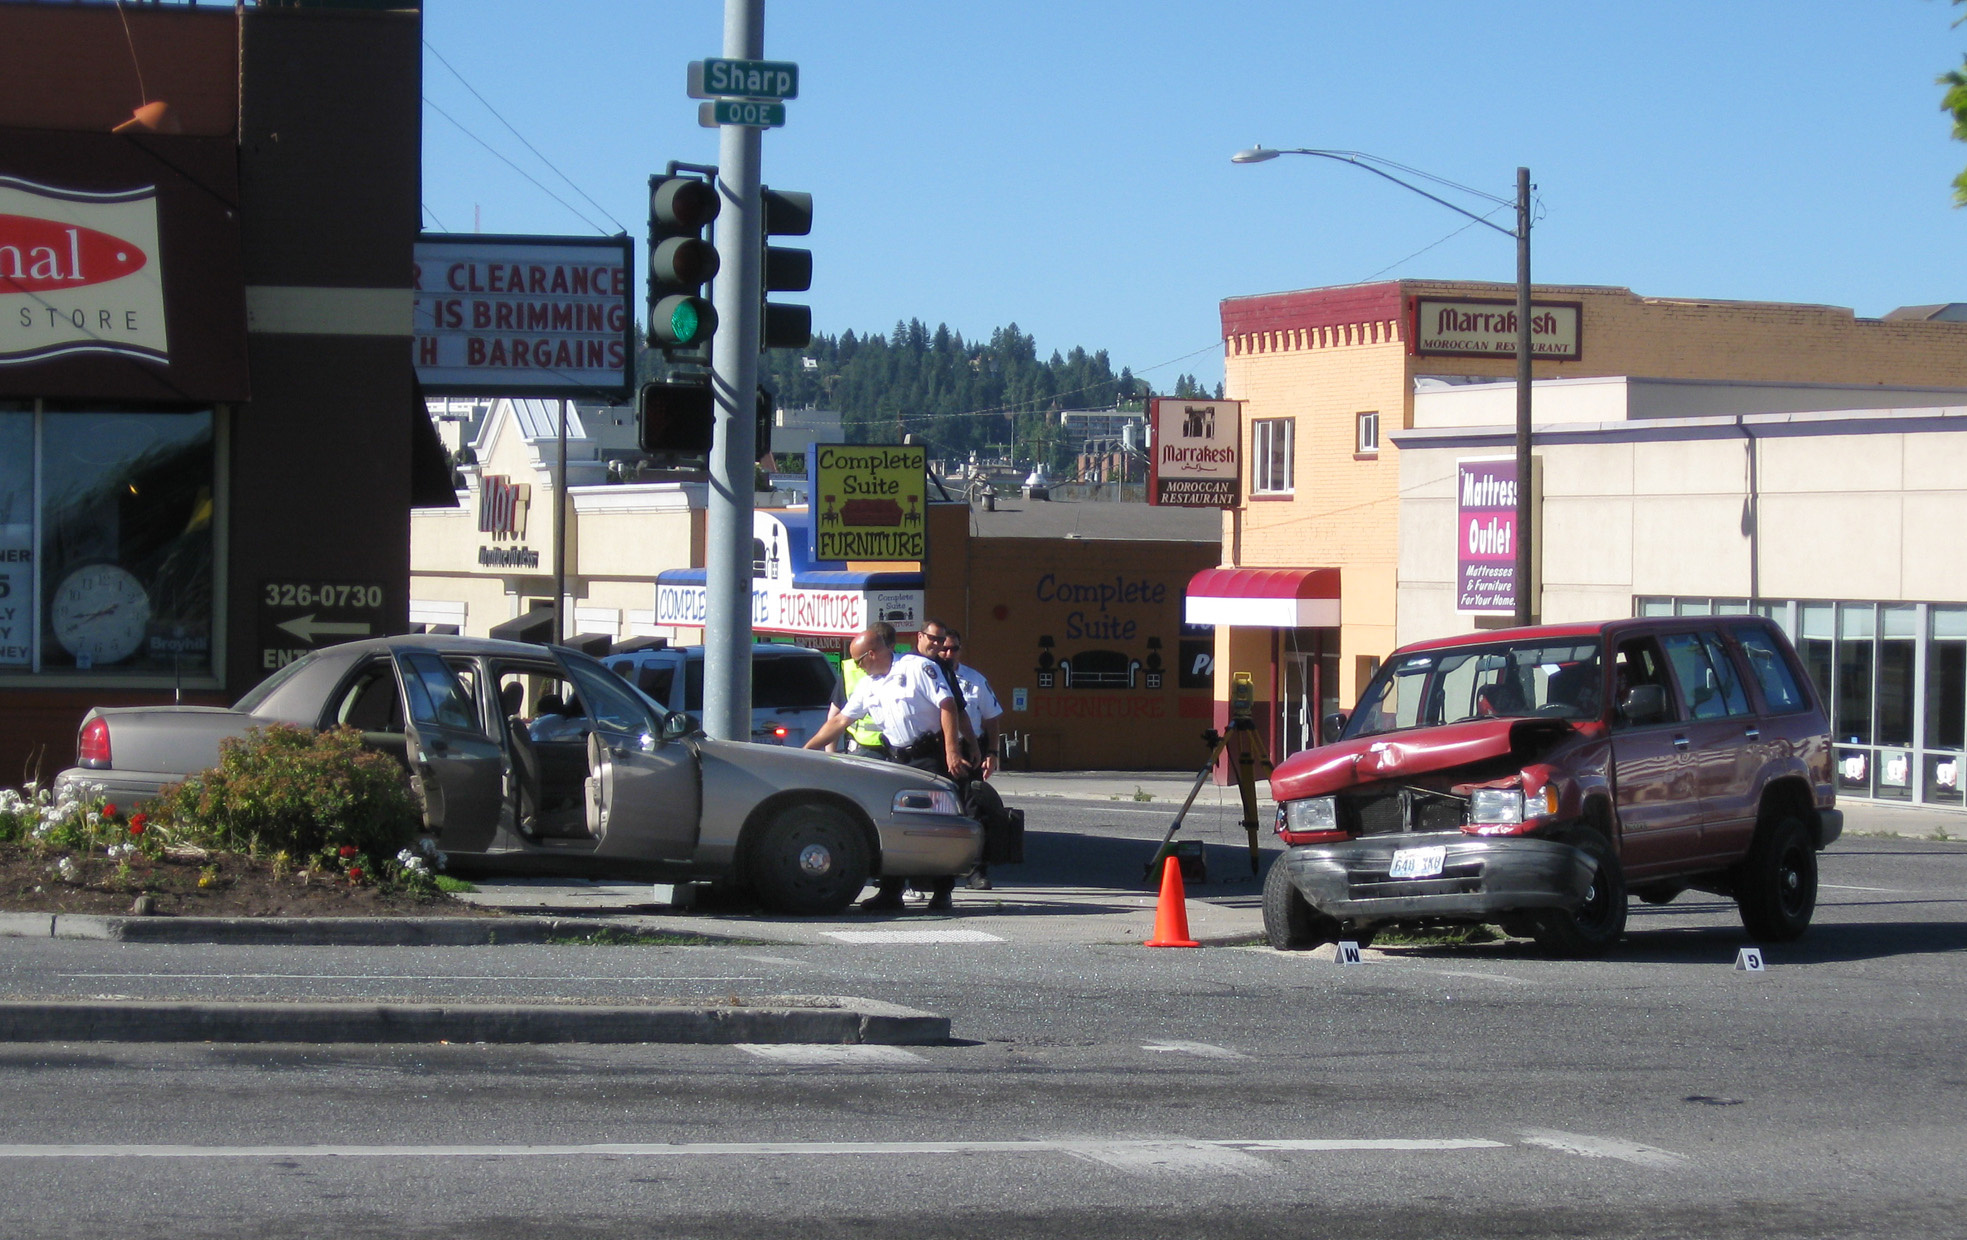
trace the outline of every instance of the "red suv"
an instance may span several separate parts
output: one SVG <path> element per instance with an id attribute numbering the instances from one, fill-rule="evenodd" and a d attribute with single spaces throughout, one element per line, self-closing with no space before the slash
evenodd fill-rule
<path id="1" fill-rule="evenodd" d="M 1363 941 L 1387 924 L 1496 923 L 1563 956 L 1602 953 L 1624 933 L 1628 892 L 1661 905 L 1691 887 L 1733 897 L 1750 934 L 1762 941 L 1792 940 L 1805 932 L 1815 907 L 1818 852 L 1840 835 L 1826 713 L 1782 631 L 1760 616 L 1645 618 L 1512 629 L 1418 643 L 1395 651 L 1369 684 L 1356 711 L 1325 719 L 1326 745 L 1293 755 L 1271 777 L 1278 832 L 1288 847 L 1271 867 L 1264 890 L 1265 926 L 1272 946 L 1290 951 L 1345 937 Z"/>

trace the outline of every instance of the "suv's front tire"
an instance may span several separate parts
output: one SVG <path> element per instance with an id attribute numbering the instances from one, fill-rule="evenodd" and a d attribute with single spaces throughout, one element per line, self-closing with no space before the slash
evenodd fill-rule
<path id="1" fill-rule="evenodd" d="M 1571 843 L 1596 861 L 1596 872 L 1584 900 L 1575 910 L 1553 909 L 1540 912 L 1535 919 L 1535 937 L 1538 944 L 1553 955 L 1568 958 L 1585 958 L 1605 954 L 1623 935 L 1627 912 L 1627 891 L 1622 867 L 1608 840 L 1596 830 L 1580 829 Z"/>
<path id="2" fill-rule="evenodd" d="M 1751 936 L 1761 942 L 1788 942 L 1804 934 L 1813 915 L 1818 885 L 1817 857 L 1811 835 L 1804 823 L 1793 817 L 1784 817 L 1760 828 L 1744 862 L 1735 894 L 1742 919 Z"/>
<path id="3" fill-rule="evenodd" d="M 1285 951 L 1307 950 L 1338 939 L 1340 927 L 1336 920 L 1322 915 L 1306 900 L 1290 879 L 1285 854 L 1280 854 L 1273 860 L 1265 880 L 1263 896 L 1264 926 L 1269 943 L 1275 949 Z"/>

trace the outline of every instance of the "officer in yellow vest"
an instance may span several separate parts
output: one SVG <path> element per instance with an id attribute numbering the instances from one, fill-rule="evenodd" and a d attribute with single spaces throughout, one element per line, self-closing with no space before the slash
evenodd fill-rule
<path id="1" fill-rule="evenodd" d="M 880 728 L 873 715 L 869 714 L 849 724 L 845 732 L 846 752 L 887 759 L 892 755 L 882 736 Z M 869 674 L 852 658 L 843 658 L 840 665 L 845 696 L 851 697 L 857 684 Z M 837 703 L 831 708 L 829 717 L 839 712 Z"/>

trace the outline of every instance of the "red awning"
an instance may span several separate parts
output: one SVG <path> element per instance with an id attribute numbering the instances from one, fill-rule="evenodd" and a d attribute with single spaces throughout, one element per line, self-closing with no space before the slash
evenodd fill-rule
<path id="1" fill-rule="evenodd" d="M 1333 568 L 1231 568 L 1206 569 L 1192 577 L 1186 592 L 1185 617 L 1186 623 L 1272 628 L 1337 627 L 1340 615 L 1340 570 Z"/>

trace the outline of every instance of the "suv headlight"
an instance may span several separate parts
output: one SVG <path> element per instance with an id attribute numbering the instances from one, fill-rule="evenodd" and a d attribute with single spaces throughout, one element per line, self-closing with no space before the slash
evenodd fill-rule
<path id="1" fill-rule="evenodd" d="M 941 789 L 916 788 L 903 790 L 895 795 L 892 808 L 895 813 L 926 813 L 962 816 L 960 807 L 953 792 Z"/>
<path id="2" fill-rule="evenodd" d="M 1474 824 L 1501 825 L 1515 825 L 1524 822 L 1524 797 L 1521 789 L 1477 789 L 1472 793 L 1470 805 L 1470 822 Z"/>
<path id="3" fill-rule="evenodd" d="M 1327 796 L 1287 802 L 1283 808 L 1282 829 L 1291 832 L 1314 832 L 1338 830 L 1335 798 Z"/>

